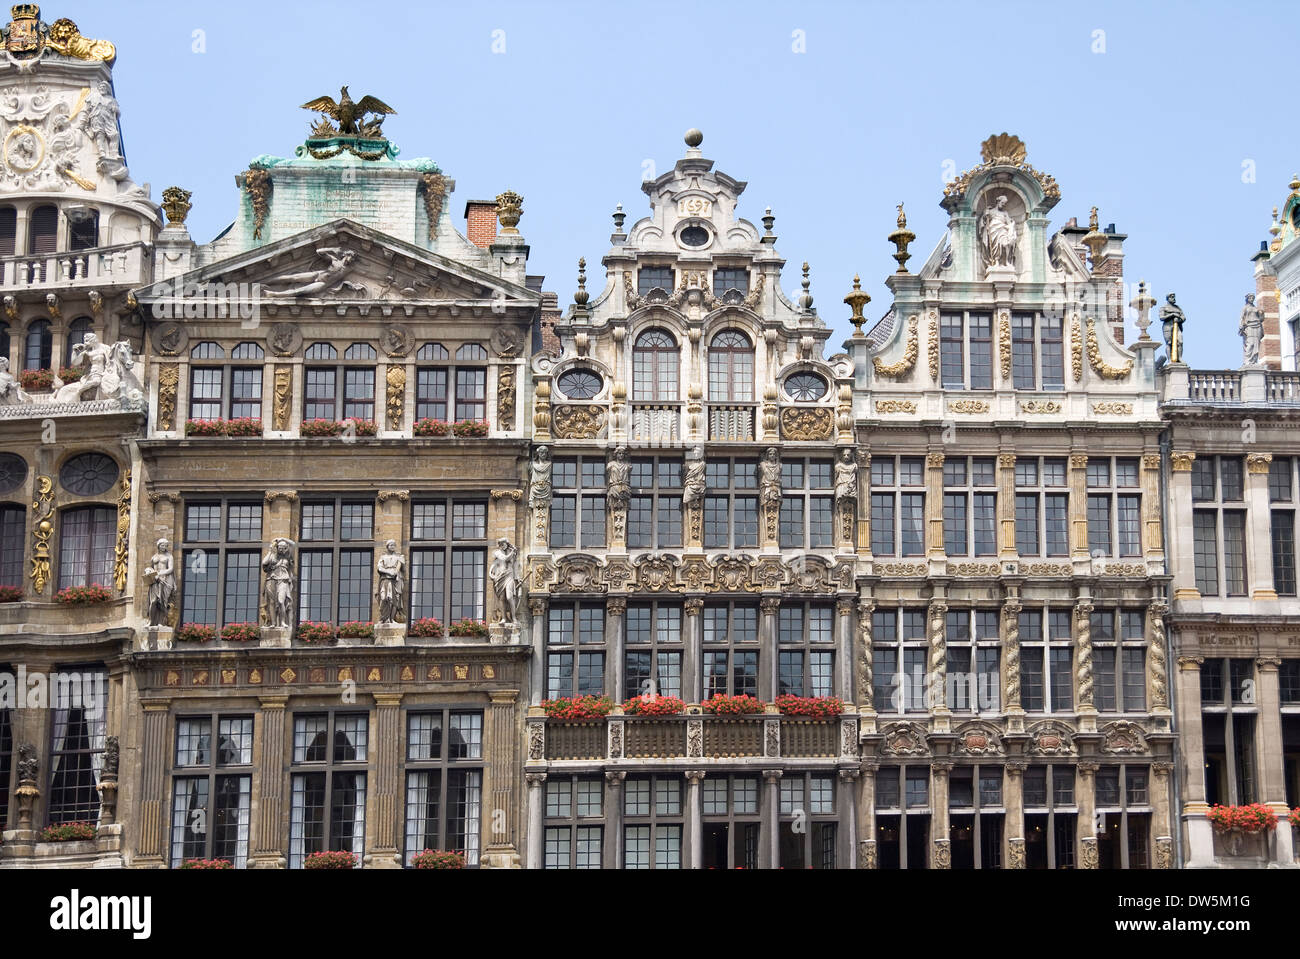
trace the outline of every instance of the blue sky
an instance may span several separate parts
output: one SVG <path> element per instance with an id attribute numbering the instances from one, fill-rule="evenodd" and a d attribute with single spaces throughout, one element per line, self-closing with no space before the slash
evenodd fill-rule
<path id="1" fill-rule="evenodd" d="M 533 245 L 529 268 L 570 303 L 579 255 L 596 264 L 607 249 L 614 204 L 623 202 L 631 223 L 647 209 L 639 183 L 650 167 L 661 174 L 683 153 L 682 133 L 692 125 L 704 130 L 703 154 L 749 185 L 739 211 L 755 223 L 770 204 L 786 266 L 785 288 L 798 290 L 798 264 L 808 259 L 819 313 L 840 335 L 849 333 L 842 298 L 860 272 L 874 318 L 887 310 L 895 204 L 905 200 L 919 265 L 942 235 L 947 217 L 939 206 L 944 175 L 979 163 L 979 143 L 992 132 L 1010 131 L 1027 142 L 1029 163 L 1058 179 L 1063 198 L 1052 213 L 1053 227 L 1098 205 L 1102 220 L 1126 234 L 1126 277 L 1146 280 L 1160 301 L 1172 289 L 1187 314 L 1188 360 L 1197 367 L 1236 367 L 1241 357 L 1237 326 L 1242 297 L 1254 288 L 1251 260 L 1300 160 L 1300 133 L 1288 108 L 1294 81 L 1294 5 L 1283 3 L 1021 3 L 675 2 L 275 3 L 69 2 L 44 5 L 43 18 L 72 17 L 85 34 L 117 43 L 116 87 L 132 178 L 160 189 L 174 182 L 194 191 L 191 233 L 205 243 L 232 220 L 238 202 L 232 177 L 258 154 L 292 155 L 312 120 L 297 105 L 349 83 L 352 95 L 375 94 L 399 111 L 384 126 L 406 159 L 430 155 L 458 183 L 452 207 L 511 188 L 526 196 L 522 231 Z"/>

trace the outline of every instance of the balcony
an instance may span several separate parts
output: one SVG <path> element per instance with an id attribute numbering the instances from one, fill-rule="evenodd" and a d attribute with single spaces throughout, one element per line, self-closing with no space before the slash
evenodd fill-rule
<path id="1" fill-rule="evenodd" d="M 1241 400 L 1241 379 L 1239 371 L 1194 371 L 1189 373 L 1189 399 L 1197 402 L 1210 403 L 1235 403 Z"/>
<path id="2" fill-rule="evenodd" d="M 135 243 L 42 255 L 31 255 L 0 258 L 0 289 L 7 292 L 46 291 L 116 285 L 139 285 L 147 280 L 150 260 L 148 243 Z"/>
<path id="3" fill-rule="evenodd" d="M 817 758 L 838 759 L 842 747 L 839 717 L 812 719 L 786 717 L 776 714 L 719 717 L 705 714 L 647 718 L 612 715 L 603 720 L 581 721 L 530 719 L 530 739 L 542 738 L 542 749 L 534 749 L 529 758 L 551 761 L 585 761 L 657 759 Z M 611 736 L 610 725 L 618 725 Z"/>
<path id="4" fill-rule="evenodd" d="M 630 438 L 636 441 L 654 443 L 667 443 L 679 441 L 681 436 L 681 406 L 677 403 L 661 403 L 657 404 L 633 403 L 630 406 Z"/>
<path id="5" fill-rule="evenodd" d="M 709 403 L 708 408 L 708 436 L 710 440 L 721 441 L 753 441 L 755 437 L 755 428 L 756 404 L 717 404 Z"/>
<path id="6" fill-rule="evenodd" d="M 1266 393 L 1268 402 L 1273 403 L 1293 405 L 1300 405 L 1300 373 L 1294 372 L 1288 372 L 1270 371 L 1267 375 Z"/>

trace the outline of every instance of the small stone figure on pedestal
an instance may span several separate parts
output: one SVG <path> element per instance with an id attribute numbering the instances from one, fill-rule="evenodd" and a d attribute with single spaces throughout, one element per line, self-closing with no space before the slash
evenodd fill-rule
<path id="1" fill-rule="evenodd" d="M 629 483 L 630 467 L 627 447 L 619 446 L 610 455 L 606 465 L 607 504 L 611 510 L 626 508 L 630 499 L 631 491 Z"/>
<path id="2" fill-rule="evenodd" d="M 553 466 L 549 446 L 539 446 L 536 451 L 531 466 L 531 482 L 529 494 L 529 506 L 535 510 L 545 510 L 549 508 L 552 496 L 552 472 Z"/>
<path id="3" fill-rule="evenodd" d="M 702 502 L 707 490 L 706 465 L 703 448 L 697 446 L 685 463 L 682 504 L 689 507 Z"/>
<path id="4" fill-rule="evenodd" d="M 156 544 L 156 553 L 151 557 L 150 566 L 145 569 L 145 577 L 148 582 L 148 615 L 150 627 L 167 626 L 176 592 L 175 564 L 169 541 L 160 538 Z"/>
<path id="5" fill-rule="evenodd" d="M 1160 308 L 1160 318 L 1162 322 L 1163 337 L 1166 349 L 1168 363 L 1181 363 L 1183 351 L 1183 325 L 1185 318 L 1183 311 L 1176 303 L 1175 294 L 1171 292 L 1167 296 L 1167 303 Z"/>
<path id="6" fill-rule="evenodd" d="M 377 597 L 379 602 L 379 610 L 380 624 L 394 624 L 405 620 L 404 581 L 405 559 L 397 550 L 397 541 L 389 539 L 386 544 L 385 552 L 381 554 L 376 563 L 376 572 L 378 579 Z"/>
<path id="7" fill-rule="evenodd" d="M 266 574 L 266 581 L 264 590 L 266 625 L 275 628 L 288 628 L 292 627 L 294 597 L 293 542 L 282 537 L 274 540 L 262 562 L 262 567 Z"/>
<path id="8" fill-rule="evenodd" d="M 521 588 L 520 576 L 517 563 L 518 550 L 504 538 L 499 538 L 497 543 L 489 573 L 499 605 L 499 622 L 512 625 L 517 622 L 516 615 Z"/>
<path id="9" fill-rule="evenodd" d="M 1239 326 L 1239 334 L 1243 339 L 1244 366 L 1253 367 L 1261 365 L 1260 360 L 1264 322 L 1263 312 L 1255 303 L 1255 293 L 1245 295 L 1245 305 L 1242 311 Z"/>

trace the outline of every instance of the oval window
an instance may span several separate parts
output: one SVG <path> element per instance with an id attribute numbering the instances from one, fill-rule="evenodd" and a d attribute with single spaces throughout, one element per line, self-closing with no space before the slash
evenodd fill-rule
<path id="1" fill-rule="evenodd" d="M 813 373 L 803 372 L 791 375 L 785 382 L 786 390 L 793 400 L 801 402 L 818 400 L 825 396 L 827 391 L 827 382 L 821 377 Z"/>
<path id="2" fill-rule="evenodd" d="M 94 496 L 102 494 L 110 489 L 118 479 L 119 469 L 115 461 L 109 457 L 99 453 L 86 453 L 71 458 L 61 468 L 59 476 L 61 485 L 71 493 L 82 496 Z"/>
<path id="3" fill-rule="evenodd" d="M 710 241 L 710 234 L 708 230 L 699 226 L 689 226 L 680 231 L 679 238 L 681 243 L 686 246 L 698 248 L 707 245 Z"/>
<path id="4" fill-rule="evenodd" d="M 603 384 L 603 378 L 591 369 L 569 369 L 558 378 L 558 387 L 564 395 L 572 399 L 591 399 L 599 393 Z"/>
<path id="5" fill-rule="evenodd" d="M 23 458 L 15 454 L 3 453 L 0 457 L 0 493 L 7 493 L 18 488 L 25 481 L 27 474 L 27 464 Z"/>

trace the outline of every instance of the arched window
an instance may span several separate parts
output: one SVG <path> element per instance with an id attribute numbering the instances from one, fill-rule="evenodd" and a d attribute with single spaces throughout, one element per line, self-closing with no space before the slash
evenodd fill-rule
<path id="1" fill-rule="evenodd" d="M 350 360 L 373 360 L 377 359 L 377 353 L 373 346 L 366 343 L 352 343 L 345 351 L 344 358 Z"/>
<path id="2" fill-rule="evenodd" d="M 221 346 L 217 343 L 212 341 L 203 341 L 196 344 L 191 350 L 191 359 L 219 359 L 224 358 L 225 352 Z"/>
<path id="3" fill-rule="evenodd" d="M 69 366 L 72 361 L 72 352 L 75 346 L 84 342 L 86 335 L 93 332 L 93 323 L 89 317 L 79 317 L 70 324 L 67 337 L 64 363 Z"/>
<path id="4" fill-rule="evenodd" d="M 716 335 L 711 342 L 708 361 L 709 377 L 709 400 L 722 402 L 748 402 L 753 400 L 754 352 L 752 344 L 746 335 L 736 330 L 724 330 Z"/>
<path id="5" fill-rule="evenodd" d="M 30 324 L 27 331 L 23 366 L 24 370 L 50 369 L 52 360 L 52 335 L 50 322 L 43 320 L 37 320 Z"/>
<path id="6" fill-rule="evenodd" d="M 264 350 L 258 344 L 250 342 L 244 342 L 236 345 L 231 354 L 231 358 L 244 360 L 264 358 Z"/>
<path id="7" fill-rule="evenodd" d="M 53 205 L 44 205 L 35 208 L 31 211 L 29 219 L 29 234 L 27 251 L 29 255 L 47 255 L 56 252 L 58 228 L 58 208 Z"/>
<path id="8" fill-rule="evenodd" d="M 13 206 L 0 207 L 0 256 L 6 257 L 16 255 L 16 210 Z"/>
<path id="9" fill-rule="evenodd" d="M 106 586 L 112 582 L 117 510 L 112 507 L 93 506 L 67 510 L 62 514 L 59 574 L 59 587 L 86 586 L 97 583 Z"/>
<path id="10" fill-rule="evenodd" d="M 91 249 L 99 245 L 98 239 L 99 216 L 98 211 L 90 210 L 74 216 L 73 211 L 69 211 L 69 250 L 76 251 Z"/>
<path id="11" fill-rule="evenodd" d="M 638 336 L 633 349 L 633 400 L 654 402 L 678 400 L 678 383 L 679 351 L 677 343 L 666 331 L 659 329 L 650 329 Z"/>

